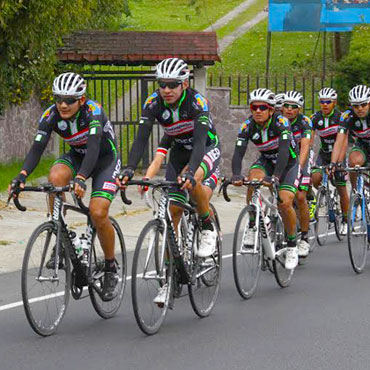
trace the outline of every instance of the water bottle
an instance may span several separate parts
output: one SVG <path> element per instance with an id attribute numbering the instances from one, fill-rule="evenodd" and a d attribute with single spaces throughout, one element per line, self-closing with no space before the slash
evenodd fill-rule
<path id="1" fill-rule="evenodd" d="M 75 250 L 76 256 L 79 258 L 83 256 L 83 250 L 80 239 L 74 231 L 70 231 L 69 233 L 70 239 Z"/>
<path id="2" fill-rule="evenodd" d="M 267 214 L 264 219 L 265 227 L 267 234 L 269 235 L 271 231 L 271 220 L 269 216 Z"/>
<path id="3" fill-rule="evenodd" d="M 83 251 L 81 264 L 88 265 L 90 249 L 90 247 L 88 243 L 88 241 L 85 234 L 82 234 L 80 239 L 81 245 Z"/>

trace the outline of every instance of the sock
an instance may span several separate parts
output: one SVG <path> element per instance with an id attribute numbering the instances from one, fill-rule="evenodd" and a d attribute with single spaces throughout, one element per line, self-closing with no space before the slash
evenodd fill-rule
<path id="1" fill-rule="evenodd" d="M 105 271 L 112 272 L 116 272 L 116 270 L 115 259 L 110 259 L 112 260 L 105 259 Z"/>
<path id="2" fill-rule="evenodd" d="M 308 242 L 308 230 L 307 232 L 303 232 L 302 230 L 301 240 L 303 240 L 307 242 Z"/>
<path id="3" fill-rule="evenodd" d="M 289 236 L 288 234 L 287 239 L 287 247 L 290 248 L 295 248 L 296 246 L 296 235 L 293 235 Z"/>
<path id="4" fill-rule="evenodd" d="M 202 229 L 204 230 L 208 230 L 212 231 L 214 230 L 211 219 L 210 213 L 208 210 L 205 214 L 201 215 L 200 216 L 202 225 Z"/>

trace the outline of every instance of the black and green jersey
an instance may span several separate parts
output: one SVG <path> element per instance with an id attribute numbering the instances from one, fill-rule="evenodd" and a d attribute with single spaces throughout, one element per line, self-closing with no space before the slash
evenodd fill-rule
<path id="1" fill-rule="evenodd" d="M 91 173 L 95 167 L 99 157 L 102 157 L 113 152 L 114 156 L 117 157 L 117 147 L 113 128 L 105 112 L 100 104 L 89 99 L 80 109 L 73 119 L 67 120 L 62 119 L 55 104 L 51 106 L 42 114 L 34 141 L 22 168 L 30 174 L 37 165 L 42 154 L 45 149 L 53 131 L 62 137 L 65 142 L 69 144 L 73 152 L 84 157 L 78 173 L 87 178 Z"/>

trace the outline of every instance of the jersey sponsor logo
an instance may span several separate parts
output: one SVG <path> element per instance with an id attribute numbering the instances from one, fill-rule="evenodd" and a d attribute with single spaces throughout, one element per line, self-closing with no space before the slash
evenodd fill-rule
<path id="1" fill-rule="evenodd" d="M 343 112 L 341 116 L 340 121 L 342 122 L 349 118 L 351 112 L 352 111 L 348 110 L 344 112 Z"/>
<path id="2" fill-rule="evenodd" d="M 247 131 L 248 126 L 250 121 L 248 120 L 246 121 L 241 125 L 239 130 L 239 134 L 243 132 L 243 131 Z"/>
<path id="3" fill-rule="evenodd" d="M 169 110 L 165 110 L 162 115 L 162 117 L 165 121 L 166 120 L 171 116 L 171 114 Z"/>
<path id="4" fill-rule="evenodd" d="M 305 115 L 303 119 L 308 123 L 311 128 L 312 128 L 312 121 L 306 116 Z"/>
<path id="5" fill-rule="evenodd" d="M 361 127 L 361 122 L 360 121 L 356 121 L 355 124 L 356 127 Z"/>
<path id="6" fill-rule="evenodd" d="M 170 136 L 175 136 L 193 132 L 194 128 L 194 121 L 192 120 L 187 120 L 185 121 L 179 121 L 172 123 L 174 124 L 168 125 L 163 127 L 166 134 Z"/>
<path id="7" fill-rule="evenodd" d="M 43 112 L 42 116 L 41 117 L 40 122 L 45 119 L 45 120 L 50 121 L 50 120 L 53 115 L 51 111 L 54 106 L 53 104 L 52 106 L 51 106 Z"/>
<path id="8" fill-rule="evenodd" d="M 289 127 L 289 121 L 285 118 L 283 116 L 279 116 L 278 121 L 278 123 L 282 124 L 285 127 Z"/>
<path id="9" fill-rule="evenodd" d="M 323 120 L 319 120 L 321 121 L 318 121 L 318 126 L 322 126 L 324 124 Z"/>
<path id="10" fill-rule="evenodd" d="M 258 132 L 253 135 L 252 140 L 258 140 L 260 138 L 260 134 Z"/>
<path id="11" fill-rule="evenodd" d="M 155 92 L 147 98 L 144 104 L 144 108 L 145 108 L 152 103 L 155 98 L 158 97 L 158 94 Z"/>
<path id="12" fill-rule="evenodd" d="M 86 128 L 69 137 L 65 137 L 64 139 L 69 145 L 73 146 L 77 146 L 86 145 L 88 140 L 88 138 L 89 128 Z"/>
<path id="13" fill-rule="evenodd" d="M 207 101 L 202 95 L 198 93 L 198 94 L 195 95 L 195 100 L 196 98 L 197 105 L 201 107 L 203 111 L 207 111 L 209 110 L 208 106 L 208 102 Z"/>
<path id="14" fill-rule="evenodd" d="M 319 136 L 322 137 L 327 137 L 332 135 L 336 135 L 338 131 L 339 125 L 334 125 L 327 128 L 319 129 L 318 132 Z"/>
<path id="15" fill-rule="evenodd" d="M 264 151 L 269 151 L 278 149 L 279 138 L 277 137 L 263 143 L 255 143 L 259 151 L 263 152 Z"/>
<path id="16" fill-rule="evenodd" d="M 59 121 L 58 124 L 58 126 L 59 130 L 63 131 L 67 129 L 68 126 L 66 122 L 62 120 L 63 121 Z"/>
<path id="17" fill-rule="evenodd" d="M 356 131 L 352 131 L 353 135 L 354 135 L 361 139 L 370 139 L 370 128 L 365 128 L 367 129 Z"/>
<path id="18" fill-rule="evenodd" d="M 107 182 L 104 182 L 102 189 L 103 190 L 115 192 L 116 191 L 116 187 L 118 187 L 114 184 L 116 183 L 105 181 Z"/>
<path id="19" fill-rule="evenodd" d="M 91 100 L 90 99 L 87 103 L 88 107 L 89 107 L 89 111 L 91 111 L 93 115 L 97 115 L 101 114 L 101 105 Z"/>

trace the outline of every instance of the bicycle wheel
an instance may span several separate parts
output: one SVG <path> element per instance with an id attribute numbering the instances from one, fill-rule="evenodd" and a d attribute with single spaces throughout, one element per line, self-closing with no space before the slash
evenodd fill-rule
<path id="1" fill-rule="evenodd" d="M 220 232 L 214 220 L 213 222 L 213 226 L 217 231 L 218 235 L 217 236 L 215 252 L 209 258 L 200 258 L 196 256 L 193 257 L 193 269 L 192 282 L 188 286 L 189 296 L 192 307 L 195 313 L 201 318 L 206 317 L 210 314 L 218 297 L 221 274 L 222 260 L 222 245 Z M 196 229 L 195 242 L 200 243 L 200 234 L 199 229 Z"/>
<path id="2" fill-rule="evenodd" d="M 70 270 L 70 263 L 68 251 L 64 246 L 62 238 L 58 249 L 57 247 L 56 225 L 50 221 L 42 224 L 35 229 L 30 238 L 26 248 L 22 267 L 21 282 L 22 298 L 27 319 L 33 330 L 38 334 L 42 336 L 48 336 L 55 333 L 65 313 L 69 301 L 71 273 Z M 46 268 L 46 262 L 50 259 L 54 248 L 59 250 L 59 268 L 56 275 L 55 270 Z"/>
<path id="3" fill-rule="evenodd" d="M 127 259 L 124 238 L 121 230 L 117 222 L 112 218 L 110 218 L 115 234 L 115 256 L 117 272 L 119 276 L 119 280 L 116 289 L 117 294 L 115 298 L 110 301 L 103 301 L 101 297 L 101 290 L 103 285 L 105 260 L 102 247 L 100 246 L 100 242 L 95 230 L 94 231 L 92 239 L 92 246 L 91 250 L 93 254 L 91 261 L 92 261 L 91 271 L 93 277 L 95 277 L 93 285 L 89 285 L 89 292 L 91 301 L 93 306 L 96 311 L 102 318 L 107 319 L 113 317 L 118 310 L 122 302 L 126 285 L 127 265 Z"/>
<path id="4" fill-rule="evenodd" d="M 261 238 L 257 237 L 257 243 L 256 252 L 252 248 L 248 250 L 243 247 L 243 238 L 249 226 L 250 217 L 252 210 L 250 206 L 246 206 L 241 212 L 236 223 L 233 240 L 233 254 L 232 256 L 234 281 L 238 292 L 242 298 L 247 299 L 251 297 L 257 288 L 261 269 L 262 259 L 262 251 Z M 258 228 L 258 223 L 256 225 Z"/>
<path id="5" fill-rule="evenodd" d="M 155 219 L 146 224 L 139 237 L 137 242 L 133 260 L 132 273 L 132 299 L 133 309 L 137 323 L 140 328 L 145 334 L 150 335 L 155 334 L 160 328 L 165 318 L 169 305 L 170 298 L 172 293 L 172 286 L 173 268 L 172 255 L 167 243 L 161 223 Z M 159 291 L 166 283 L 168 287 L 164 305 L 159 305 L 153 302 Z"/>
<path id="6" fill-rule="evenodd" d="M 367 229 L 366 210 L 364 209 L 361 195 L 357 193 L 351 194 L 348 218 L 348 245 L 349 253 L 351 264 L 355 272 L 359 274 L 363 272 L 366 262 L 367 252 L 368 248 L 367 235 Z"/>
<path id="7" fill-rule="evenodd" d="M 213 217 L 214 217 L 216 224 L 219 230 L 220 231 L 221 231 L 221 227 L 218 214 L 216 209 L 214 205 L 211 203 L 210 202 L 209 206 L 211 210 L 211 213 L 213 213 Z"/>
<path id="8" fill-rule="evenodd" d="M 319 245 L 321 246 L 325 245 L 328 236 L 329 224 L 329 201 L 326 189 L 321 187 L 318 191 L 317 196 L 317 201 L 315 219 L 316 217 L 315 229 L 316 239 Z"/>
<path id="9" fill-rule="evenodd" d="M 276 217 L 274 237 L 276 254 L 275 253 L 275 258 L 273 261 L 275 279 L 280 287 L 284 288 L 290 285 L 291 280 L 293 275 L 294 269 L 290 270 L 285 268 L 285 255 L 286 251 L 285 244 L 284 239 L 285 241 L 285 235 L 284 226 L 280 217 Z"/>
<path id="10" fill-rule="evenodd" d="M 335 221 L 334 223 L 336 236 L 339 241 L 341 241 L 344 239 L 344 235 L 340 233 L 341 222 L 342 220 L 342 215 L 339 196 L 337 189 L 335 189 L 334 192 L 334 197 L 332 206 L 335 216 Z"/>

